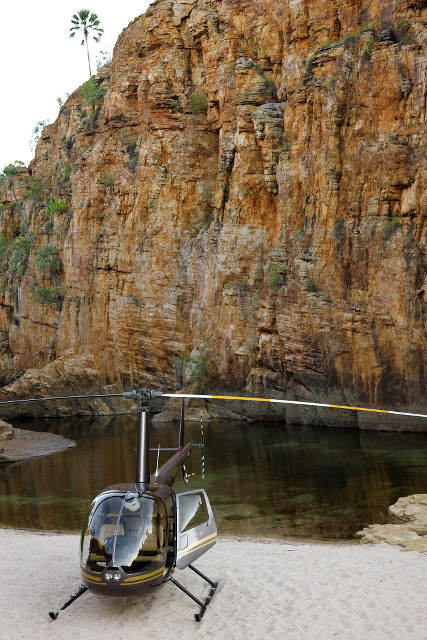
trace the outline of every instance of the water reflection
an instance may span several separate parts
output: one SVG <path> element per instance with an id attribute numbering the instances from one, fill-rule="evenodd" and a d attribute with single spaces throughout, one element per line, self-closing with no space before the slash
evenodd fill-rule
<path id="1" fill-rule="evenodd" d="M 326 429 L 261 423 L 239 424 L 222 422 L 205 426 L 206 458 L 206 477 L 203 482 L 200 473 L 200 454 L 195 450 L 187 467 L 198 474 L 190 481 L 190 488 L 205 487 L 212 502 L 220 533 L 227 534 L 334 539 L 352 538 L 355 531 L 370 523 L 387 521 L 387 507 L 400 496 L 427 491 L 427 434 L 367 432 L 350 429 Z M 0 467 L 0 525 L 51 530 L 79 530 L 93 497 L 110 484 L 134 480 L 136 459 L 135 449 L 137 417 L 122 416 L 113 418 L 83 418 L 29 421 L 14 426 L 56 432 L 77 441 L 77 447 L 54 455 Z M 177 439 L 177 426 L 169 424 L 151 427 L 152 446 L 175 446 Z M 199 441 L 199 425 L 193 424 L 187 428 L 188 440 Z M 182 480 L 176 480 L 175 491 L 184 490 Z M 153 452 L 152 466 L 156 456 Z"/>

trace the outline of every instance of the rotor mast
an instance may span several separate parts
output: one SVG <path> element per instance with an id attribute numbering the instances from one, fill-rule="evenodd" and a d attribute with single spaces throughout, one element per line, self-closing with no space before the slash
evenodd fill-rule
<path id="1" fill-rule="evenodd" d="M 147 415 L 149 408 L 149 401 L 155 397 L 163 395 L 161 393 L 145 389 L 140 389 L 124 393 L 123 397 L 135 400 L 138 404 L 139 410 L 137 448 L 136 481 L 135 481 L 139 491 L 144 491 L 150 483 L 150 457 L 149 434 L 149 428 Z"/>
<path id="2" fill-rule="evenodd" d="M 143 490 L 150 483 L 150 471 L 149 448 L 149 430 L 147 416 L 148 407 L 140 407 L 138 427 L 137 454 L 136 477 L 136 482 L 138 489 Z"/>

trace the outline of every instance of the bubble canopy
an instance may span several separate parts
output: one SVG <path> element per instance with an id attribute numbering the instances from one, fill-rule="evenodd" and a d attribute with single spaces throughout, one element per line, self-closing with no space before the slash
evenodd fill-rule
<path id="1" fill-rule="evenodd" d="M 101 494 L 94 500 L 82 533 L 81 552 L 81 567 L 92 572 L 100 573 L 108 567 L 119 567 L 128 574 L 147 570 L 151 564 L 158 566 L 165 563 L 167 549 L 166 534 L 168 527 L 166 507 L 162 499 L 150 493 L 127 492 L 123 493 L 107 491 Z"/>

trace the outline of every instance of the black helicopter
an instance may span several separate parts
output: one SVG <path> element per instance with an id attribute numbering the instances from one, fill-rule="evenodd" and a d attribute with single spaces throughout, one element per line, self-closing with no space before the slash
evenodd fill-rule
<path id="1" fill-rule="evenodd" d="M 76 396 L 46 397 L 22 400 L 0 401 L 0 405 L 20 403 L 91 398 L 123 397 L 137 401 L 139 408 L 136 475 L 134 483 L 112 485 L 99 494 L 93 501 L 82 531 L 80 554 L 81 571 L 83 584 L 58 610 L 48 612 L 54 621 L 62 611 L 88 590 L 100 595 L 117 596 L 144 595 L 170 581 L 198 604 L 201 610 L 194 615 L 197 621 L 201 620 L 215 593 L 217 584 L 191 564 L 217 542 L 217 529 L 209 499 L 203 489 L 188 491 L 177 494 L 171 489 L 177 473 L 181 470 L 184 481 L 189 482 L 184 463 L 194 447 L 201 447 L 203 460 L 203 430 L 200 444 L 184 443 L 184 402 L 186 398 L 254 401 L 373 412 L 427 418 L 427 415 L 387 410 L 291 400 L 212 395 L 171 394 L 143 389 L 122 393 Z M 177 449 L 165 449 L 175 454 L 150 476 L 148 411 L 150 402 L 157 397 L 181 398 L 181 411 L 178 444 Z M 209 593 L 203 603 L 173 577 L 175 569 L 184 569 L 188 567 L 210 585 Z"/>
<path id="2" fill-rule="evenodd" d="M 200 621 L 217 588 L 217 584 L 192 565 L 194 561 L 215 545 L 217 538 L 217 528 L 208 497 L 203 489 L 188 491 L 176 494 L 172 488 L 175 477 L 180 470 L 187 485 L 188 479 L 185 462 L 193 448 L 201 447 L 203 461 L 204 451 L 203 428 L 201 443 L 184 443 L 184 400 L 182 398 L 178 445 L 175 449 L 156 449 L 156 451 L 175 451 L 169 460 L 150 475 L 150 451 L 148 417 L 149 402 L 163 393 L 143 389 L 134 391 L 118 394 L 41 398 L 0 402 L 6 404 L 100 397 L 105 398 L 118 396 L 135 400 L 139 406 L 139 418 L 137 448 L 137 460 L 135 482 L 112 485 L 100 493 L 93 501 L 81 533 L 80 558 L 82 585 L 57 611 L 49 611 L 49 615 L 54 621 L 58 614 L 88 590 L 98 595 L 113 596 L 122 596 L 144 595 L 170 581 L 196 602 L 201 610 L 195 614 L 196 621 Z M 184 569 L 188 567 L 210 585 L 209 595 L 202 602 L 173 577 L 175 569 Z"/>

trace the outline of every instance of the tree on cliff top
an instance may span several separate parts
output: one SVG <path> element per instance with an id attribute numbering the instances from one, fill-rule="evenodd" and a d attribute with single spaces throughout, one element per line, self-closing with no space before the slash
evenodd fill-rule
<path id="1" fill-rule="evenodd" d="M 98 43 L 104 31 L 100 26 L 100 22 L 97 15 L 84 8 L 73 15 L 71 21 L 73 26 L 70 29 L 70 38 L 73 38 L 78 31 L 82 30 L 84 37 L 81 43 L 82 46 L 86 45 L 90 77 L 92 76 L 90 62 L 88 39 L 90 32 L 93 31 L 93 39 Z"/>

